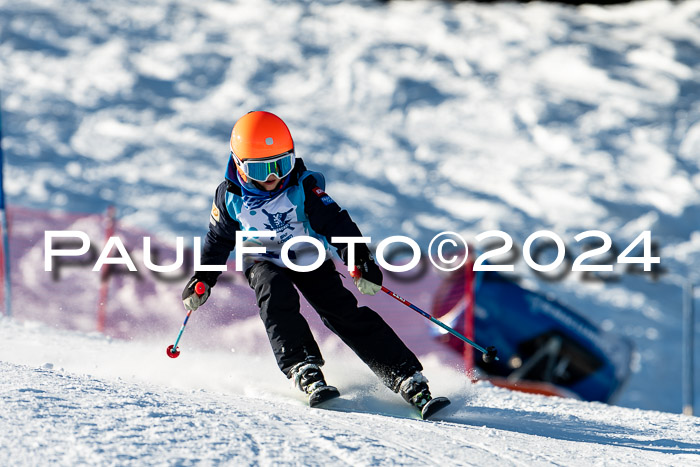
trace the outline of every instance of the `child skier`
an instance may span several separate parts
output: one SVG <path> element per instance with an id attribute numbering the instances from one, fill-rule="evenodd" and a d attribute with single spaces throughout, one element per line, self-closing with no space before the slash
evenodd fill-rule
<path id="1" fill-rule="evenodd" d="M 217 187 L 208 230 L 201 253 L 201 265 L 223 265 L 236 245 L 236 231 L 275 231 L 275 238 L 255 238 L 244 242 L 266 247 L 265 253 L 246 255 L 244 260 L 245 276 L 255 293 L 261 316 L 280 370 L 307 396 L 311 407 L 339 395 L 337 389 L 326 384 L 321 370 L 324 360 L 306 321 L 300 313 L 298 289 L 320 316 L 325 325 L 356 353 L 390 389 L 396 392 L 425 415 L 429 405 L 437 410 L 450 402 L 443 398 L 432 399 L 420 362 L 378 314 L 368 307 L 359 307 L 353 294 L 344 287 L 330 256 L 330 246 L 334 247 L 347 266 L 349 244 L 331 242 L 332 237 L 360 237 L 361 233 L 346 211 L 341 209 L 324 191 L 324 176 L 307 170 L 302 160 L 295 156 L 293 140 L 286 124 L 273 113 L 254 111 L 240 118 L 233 127 L 230 142 L 231 151 L 224 181 Z M 302 235 L 317 238 L 326 246 L 326 259 L 319 268 L 309 272 L 298 272 L 286 267 L 279 256 L 283 245 L 290 238 Z M 365 244 L 356 244 L 354 263 L 359 272 L 353 280 L 361 293 L 375 295 L 381 288 L 382 274 Z M 182 295 L 186 310 L 197 310 L 207 299 L 221 272 L 197 271 L 187 284 Z M 309 244 L 300 242 L 290 248 L 288 257 L 296 264 L 304 263 Z M 195 285 L 200 281 L 205 284 L 205 293 L 195 294 Z M 313 263 L 319 252 L 313 247 Z"/>

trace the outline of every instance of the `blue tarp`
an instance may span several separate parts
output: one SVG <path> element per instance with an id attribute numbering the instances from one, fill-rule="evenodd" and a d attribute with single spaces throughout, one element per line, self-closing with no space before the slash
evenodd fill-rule
<path id="1" fill-rule="evenodd" d="M 474 339 L 482 345 L 494 345 L 498 350 L 499 360 L 488 364 L 484 363 L 479 352 L 475 352 L 474 364 L 489 375 L 507 378 L 512 381 L 542 381 L 564 388 L 589 401 L 611 402 L 619 392 L 630 375 L 630 364 L 633 348 L 630 341 L 620 336 L 603 331 L 580 314 L 549 297 L 526 289 L 494 272 L 479 274 L 475 290 Z M 459 330 L 464 328 L 464 312 L 454 317 L 449 324 Z M 463 294 L 463 275 L 453 283 L 452 294 L 456 290 Z M 452 298 L 450 303 L 437 301 L 444 311 L 434 314 L 439 317 L 456 301 Z M 462 346 L 461 341 L 449 341 L 451 346 L 459 350 Z M 441 293 L 449 293 L 444 287 Z"/>

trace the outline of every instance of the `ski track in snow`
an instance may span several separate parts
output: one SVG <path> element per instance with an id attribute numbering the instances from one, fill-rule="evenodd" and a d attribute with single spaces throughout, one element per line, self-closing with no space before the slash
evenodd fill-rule
<path id="1" fill-rule="evenodd" d="M 188 365 L 167 358 L 160 347 L 156 353 L 152 344 L 114 341 L 98 336 L 56 330 L 40 324 L 0 320 L 0 419 L 5 439 L 0 445 L 0 462 L 4 465 L 325 465 L 638 465 L 700 465 L 700 420 L 679 415 L 515 393 L 480 383 L 467 391 L 445 392 L 454 401 L 435 421 L 421 421 L 397 395 L 376 388 L 371 378 L 356 385 L 339 384 L 342 396 L 324 409 L 307 408 L 301 394 L 285 385 L 282 377 L 271 387 L 269 369 L 262 365 L 258 371 L 231 365 L 222 368 L 218 354 L 198 354 L 196 364 L 208 371 L 197 373 Z M 88 364 L 73 352 L 79 347 L 94 357 Z M 449 386 L 440 376 L 433 381 L 434 391 Z M 120 356 L 131 360 L 132 369 L 118 362 Z M 464 375 L 452 371 L 450 379 L 464 379 Z M 216 386 L 217 379 L 230 382 L 228 387 Z M 429 363 L 425 373 L 437 373 Z M 174 378 L 168 382 L 163 376 L 169 372 Z"/>

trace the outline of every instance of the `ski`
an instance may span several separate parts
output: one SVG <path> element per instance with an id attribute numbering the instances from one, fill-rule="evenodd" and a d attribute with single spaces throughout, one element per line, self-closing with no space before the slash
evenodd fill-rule
<path id="1" fill-rule="evenodd" d="M 315 407 L 329 400 L 334 399 L 340 396 L 338 389 L 332 386 L 325 385 L 318 388 L 312 392 L 309 396 L 309 407 Z"/>
<path id="2" fill-rule="evenodd" d="M 335 388 L 327 387 L 332 389 L 324 394 L 321 389 L 317 391 L 319 396 L 323 394 L 323 398 L 313 403 L 310 396 L 310 406 L 322 409 L 347 413 L 367 413 L 371 414 L 397 418 L 416 419 L 416 412 L 421 420 L 428 420 L 439 411 L 450 404 L 449 398 L 441 397 L 437 397 L 428 402 L 423 408 L 422 411 L 415 407 L 410 408 L 406 407 L 405 413 L 387 412 L 374 410 L 370 411 L 362 410 L 355 410 L 352 405 L 351 401 L 341 399 L 337 399 L 340 395 Z"/>
<path id="3" fill-rule="evenodd" d="M 445 397 L 437 397 L 432 399 L 424 405 L 421 411 L 421 416 L 423 420 L 429 419 L 432 416 L 437 412 L 449 405 L 450 405 L 450 401 Z"/>

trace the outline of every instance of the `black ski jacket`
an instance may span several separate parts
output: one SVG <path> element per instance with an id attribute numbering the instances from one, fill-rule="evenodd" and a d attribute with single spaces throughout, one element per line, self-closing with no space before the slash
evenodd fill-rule
<path id="1" fill-rule="evenodd" d="M 325 181 L 321 173 L 308 171 L 301 159 L 297 159 L 293 170 L 281 189 L 269 192 L 269 199 L 279 196 L 281 191 L 290 189 L 294 186 L 303 188 L 303 213 L 314 232 L 325 239 L 337 252 L 341 259 L 347 264 L 347 244 L 332 244 L 331 237 L 353 237 L 362 236 L 360 230 L 350 217 L 347 211 L 343 209 L 325 193 Z M 232 214 L 231 204 L 241 203 L 246 194 L 246 189 L 241 184 L 230 164 L 226 178 L 216 189 L 210 217 L 209 229 L 202 248 L 201 265 L 224 265 L 236 245 L 236 232 L 242 229 L 242 225 Z M 357 244 L 355 248 L 356 264 L 370 257 L 369 250 L 365 244 Z M 195 274 L 213 286 L 221 272 L 209 271 L 199 271 Z M 264 198 L 256 197 L 258 202 L 265 202 Z M 269 217 L 277 214 L 265 212 Z"/>

